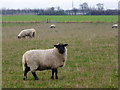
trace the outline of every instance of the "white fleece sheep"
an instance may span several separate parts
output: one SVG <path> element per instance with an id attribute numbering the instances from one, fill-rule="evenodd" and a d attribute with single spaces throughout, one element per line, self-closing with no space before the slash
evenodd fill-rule
<path id="1" fill-rule="evenodd" d="M 118 28 L 118 24 L 115 24 L 111 27 L 114 28 Z"/>
<path id="2" fill-rule="evenodd" d="M 36 31 L 35 29 L 26 29 L 22 30 L 18 35 L 19 40 L 21 38 L 25 38 L 27 36 L 31 37 L 35 37 Z"/>
<path id="3" fill-rule="evenodd" d="M 63 67 L 65 64 L 65 62 L 67 58 L 67 50 L 66 46 L 69 44 L 57 44 L 56 46 L 55 44 L 53 49 L 39 50 L 30 50 L 26 52 L 25 53 L 22 58 L 23 69 L 24 73 L 24 80 L 28 79 L 27 78 L 27 73 L 28 71 L 32 71 L 33 77 L 34 75 L 35 80 L 38 80 L 38 78 L 35 72 L 36 70 L 40 70 L 40 71 L 42 70 L 46 70 L 51 69 L 52 71 L 52 75 L 51 77 L 53 80 L 54 76 L 54 72 L 56 75 L 56 79 L 58 79 L 57 72 L 57 68 L 59 67 Z"/>
<path id="4" fill-rule="evenodd" d="M 51 27 L 49 28 L 55 28 L 55 24 L 53 24 L 49 26 Z"/>

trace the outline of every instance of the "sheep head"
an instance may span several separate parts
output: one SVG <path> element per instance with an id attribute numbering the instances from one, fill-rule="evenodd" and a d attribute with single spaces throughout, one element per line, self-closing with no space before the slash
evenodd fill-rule
<path id="1" fill-rule="evenodd" d="M 65 47 L 69 44 L 60 44 L 62 43 L 55 45 L 53 46 L 56 47 L 58 50 L 60 54 L 64 54 L 65 52 Z"/>

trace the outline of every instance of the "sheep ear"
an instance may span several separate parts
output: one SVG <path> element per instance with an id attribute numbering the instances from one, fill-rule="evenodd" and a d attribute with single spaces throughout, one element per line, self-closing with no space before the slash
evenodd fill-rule
<path id="1" fill-rule="evenodd" d="M 68 44 L 64 44 L 64 46 L 68 46 Z"/>
<path id="2" fill-rule="evenodd" d="M 59 45 L 55 45 L 53 46 L 57 48 L 58 46 Z"/>

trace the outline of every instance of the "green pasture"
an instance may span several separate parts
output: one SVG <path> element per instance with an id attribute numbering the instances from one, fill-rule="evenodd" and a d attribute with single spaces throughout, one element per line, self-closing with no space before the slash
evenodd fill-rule
<path id="1" fill-rule="evenodd" d="M 49 27 L 51 23 L 45 23 L 29 24 L 19 25 L 19 23 L 17 24 L 12 24 L 12 26 L 8 24 L 7 27 L 3 25 L 2 36 L 2 87 L 5 88 L 118 88 L 118 35 L 118 31 L 117 29 L 113 29 L 111 28 L 113 23 L 56 23 L 56 28 L 54 29 L 50 29 Z M 65 67 L 61 68 L 58 69 L 58 75 L 59 79 L 57 80 L 52 80 L 50 79 L 51 75 L 51 71 L 50 70 L 42 71 L 38 71 L 37 74 L 39 78 L 39 80 L 35 81 L 30 71 L 28 74 L 28 80 L 24 81 L 23 78 L 22 60 L 22 56 L 27 50 L 36 49 L 46 49 L 53 48 L 54 44 L 58 44 L 56 43 L 68 43 L 69 45 L 67 46 L 68 52 L 68 59 L 67 59 Z M 18 33 L 23 29 L 27 29 L 25 28 L 35 28 L 37 33 L 35 38 L 31 38 L 19 39 L 17 37 Z M 30 20 L 28 19 L 29 17 L 31 21 L 35 19 L 31 18 L 32 17 L 40 19 L 40 17 L 49 17 L 47 16 L 30 16 L 27 18 L 26 16 L 11 16 L 11 20 L 24 20 L 24 19 L 20 19 L 16 17 L 26 18 L 25 19 L 26 20 Z M 58 15 L 56 18 L 60 18 Z M 75 16 L 78 17 L 83 17 L 81 16 Z M 112 17 L 117 17 L 115 16 L 109 16 Z M 56 17 L 54 16 L 49 16 L 52 17 Z M 89 17 L 87 16 L 82 16 L 85 17 Z M 16 18 L 12 19 L 12 17 Z"/>
<path id="2" fill-rule="evenodd" d="M 111 15 L 105 16 L 101 16 L 103 15 L 99 16 L 95 16 L 85 15 L 87 16 L 81 15 L 73 15 L 69 16 L 71 15 L 56 16 L 52 16 L 48 15 L 50 16 L 43 15 L 45 16 L 37 15 L 18 15 L 14 16 L 2 16 L 2 21 L 47 21 L 47 20 L 55 22 L 114 22 L 114 23 L 118 22 L 118 16 L 111 16 L 113 15 L 109 16 Z"/>

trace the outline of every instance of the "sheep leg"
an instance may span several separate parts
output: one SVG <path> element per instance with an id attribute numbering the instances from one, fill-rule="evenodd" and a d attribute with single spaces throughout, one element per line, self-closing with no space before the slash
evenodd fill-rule
<path id="1" fill-rule="evenodd" d="M 57 71 L 59 70 L 55 69 L 55 78 L 58 79 L 57 73 L 59 72 Z"/>
<path id="2" fill-rule="evenodd" d="M 53 68 L 52 70 L 52 74 L 51 79 L 54 79 L 54 74 L 55 70 Z"/>
<path id="3" fill-rule="evenodd" d="M 55 74 L 55 78 L 58 79 L 57 72 L 59 71 L 56 69 L 52 69 L 52 74 L 51 79 L 54 79 L 54 72 Z"/>
<path id="4" fill-rule="evenodd" d="M 26 36 L 23 36 L 24 39 Z"/>
<path id="5" fill-rule="evenodd" d="M 32 75 L 33 75 L 35 80 L 39 80 L 39 79 L 34 71 L 33 73 L 32 71 Z"/>
<path id="6" fill-rule="evenodd" d="M 33 37 L 35 37 L 35 32 L 33 32 Z"/>
<path id="7" fill-rule="evenodd" d="M 26 67 L 24 71 L 24 76 L 23 80 L 26 80 L 27 78 L 27 74 L 30 70 L 30 67 Z"/>

